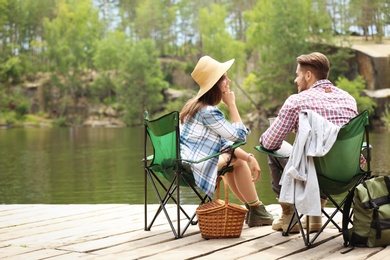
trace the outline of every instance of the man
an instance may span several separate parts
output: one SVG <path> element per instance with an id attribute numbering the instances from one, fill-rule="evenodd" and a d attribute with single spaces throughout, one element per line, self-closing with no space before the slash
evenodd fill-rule
<path id="1" fill-rule="evenodd" d="M 294 82 L 298 87 L 298 93 L 290 96 L 285 102 L 279 112 L 278 116 L 272 124 L 261 136 L 259 141 L 261 146 L 269 150 L 278 150 L 282 145 L 284 139 L 291 133 L 297 133 L 299 124 L 298 120 L 300 111 L 305 109 L 314 111 L 337 126 L 341 126 L 347 123 L 354 117 L 358 115 L 356 100 L 349 94 L 333 85 L 328 79 L 330 68 L 330 62 L 324 54 L 318 52 L 314 52 L 306 55 L 301 55 L 297 57 L 296 77 Z M 279 184 L 283 168 L 287 164 L 287 159 L 278 159 L 269 155 L 268 159 L 272 180 L 272 188 L 279 197 L 281 188 Z M 282 215 L 279 219 L 275 219 L 272 225 L 272 229 L 286 231 L 293 214 L 293 209 L 291 204 L 280 203 L 282 208 Z M 314 216 L 310 218 L 310 232 L 317 231 L 322 227 L 322 218 Z M 324 207 L 326 203 L 326 198 L 321 198 L 321 206 Z M 298 232 L 299 229 L 297 225 L 289 232 Z"/>

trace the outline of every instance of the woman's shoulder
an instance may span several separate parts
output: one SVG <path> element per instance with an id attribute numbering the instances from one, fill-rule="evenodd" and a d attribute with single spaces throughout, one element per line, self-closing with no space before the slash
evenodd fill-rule
<path id="1" fill-rule="evenodd" d="M 219 120 L 224 117 L 222 111 L 215 106 L 205 106 L 199 110 L 195 115 L 194 117 L 199 119 L 201 121 L 205 120 L 209 121 L 210 119 L 215 120 Z"/>
<path id="2" fill-rule="evenodd" d="M 213 106 L 208 105 L 203 107 L 199 110 L 200 113 L 198 114 L 208 114 L 221 113 L 221 111 L 217 108 L 219 107 Z"/>

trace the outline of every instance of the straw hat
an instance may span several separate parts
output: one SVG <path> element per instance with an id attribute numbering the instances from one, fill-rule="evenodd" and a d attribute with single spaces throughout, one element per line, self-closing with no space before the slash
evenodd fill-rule
<path id="1" fill-rule="evenodd" d="M 222 76 L 231 66 L 234 62 L 234 59 L 221 63 L 215 60 L 209 56 L 203 56 L 198 62 L 191 74 L 192 78 L 197 82 L 200 87 L 200 89 L 196 97 L 198 100 L 202 96 L 214 86 Z"/>

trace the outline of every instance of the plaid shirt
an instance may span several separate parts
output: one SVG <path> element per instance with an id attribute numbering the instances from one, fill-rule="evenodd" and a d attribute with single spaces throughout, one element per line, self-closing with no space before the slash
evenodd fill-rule
<path id="1" fill-rule="evenodd" d="M 328 120 L 336 125 L 341 126 L 349 122 L 354 117 L 358 115 L 356 100 L 348 93 L 336 87 L 328 80 L 319 80 L 313 84 L 311 88 L 296 94 L 291 95 L 284 103 L 275 121 L 260 137 L 260 144 L 265 148 L 271 150 L 275 150 L 279 149 L 282 143 L 290 133 L 298 131 L 299 122 L 298 121 L 300 111 L 306 109 L 313 110 Z"/>
<path id="2" fill-rule="evenodd" d="M 208 156 L 216 153 L 230 146 L 233 142 L 246 140 L 246 137 L 251 131 L 241 123 L 229 123 L 224 117 L 223 113 L 215 106 L 207 106 L 196 112 L 192 121 L 186 118 L 184 123 L 181 127 L 180 143 L 181 151 L 181 157 L 184 159 L 192 160 L 196 161 Z M 197 185 L 199 187 L 208 195 L 212 198 L 215 189 L 217 174 L 218 157 L 215 157 L 200 163 L 190 165 Z"/>

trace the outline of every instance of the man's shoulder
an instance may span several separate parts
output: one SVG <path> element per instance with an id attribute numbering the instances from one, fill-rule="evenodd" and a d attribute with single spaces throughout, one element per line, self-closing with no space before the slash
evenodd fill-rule
<path id="1" fill-rule="evenodd" d="M 343 95 L 352 99 L 354 99 L 352 95 L 348 92 L 336 86 L 333 86 L 335 90 L 342 94 Z"/>

